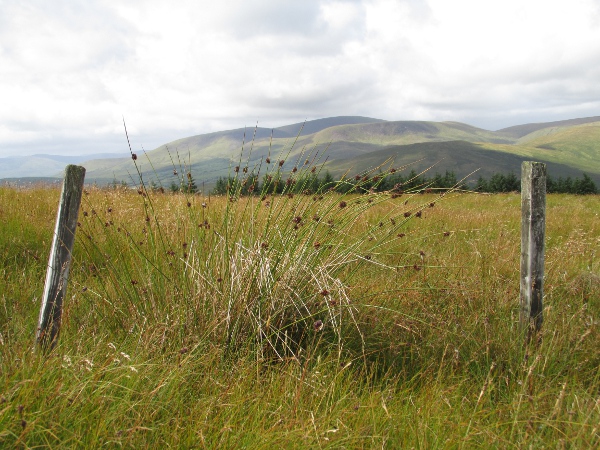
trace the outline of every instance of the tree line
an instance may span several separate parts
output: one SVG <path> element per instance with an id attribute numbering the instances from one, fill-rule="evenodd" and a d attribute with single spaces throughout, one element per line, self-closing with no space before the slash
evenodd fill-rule
<path id="1" fill-rule="evenodd" d="M 495 172 L 488 180 L 481 175 L 474 183 L 466 183 L 459 180 L 453 171 L 447 171 L 443 174 L 437 173 L 432 177 L 428 177 L 413 170 L 407 176 L 398 173 L 367 175 L 358 175 L 337 182 L 328 170 L 321 175 L 313 173 L 303 174 L 294 178 L 280 173 L 275 176 L 266 175 L 261 178 L 254 174 L 250 174 L 245 177 L 220 177 L 212 191 L 214 195 L 226 195 L 231 192 L 238 192 L 243 195 L 282 193 L 314 193 L 332 190 L 342 193 L 346 193 L 355 190 L 359 192 L 368 190 L 376 192 L 393 191 L 408 191 L 418 189 L 447 190 L 451 189 L 472 190 L 477 192 L 494 193 L 519 192 L 521 187 L 519 178 L 513 173 L 504 174 Z M 599 193 L 598 189 L 591 177 L 584 173 L 581 178 L 562 177 L 554 178 L 547 175 L 547 193 L 564 193 L 582 195 Z"/>
<path id="2" fill-rule="evenodd" d="M 212 191 L 214 195 L 226 195 L 233 192 L 242 195 L 284 193 L 296 194 L 301 193 L 310 194 L 334 190 L 340 193 L 372 191 L 376 192 L 393 191 L 408 191 L 423 188 L 438 189 L 467 188 L 459 182 L 454 172 L 447 171 L 443 174 L 436 173 L 434 177 L 429 178 L 413 170 L 407 176 L 395 172 L 386 174 L 382 173 L 367 175 L 358 175 L 336 181 L 329 171 L 325 171 L 322 175 L 314 173 L 304 173 L 296 177 L 292 177 L 281 173 L 274 175 L 264 175 L 261 180 L 257 175 L 253 174 L 243 177 L 220 177 Z"/>
<path id="3" fill-rule="evenodd" d="M 583 173 L 582 178 L 560 177 L 556 179 L 548 175 L 546 179 L 546 189 L 547 193 L 563 193 L 580 195 L 593 194 L 597 194 L 599 191 L 593 180 L 587 174 Z M 514 173 L 506 174 L 494 173 L 489 180 L 480 176 L 472 189 L 479 192 L 495 193 L 508 192 L 516 192 L 520 191 L 520 181 Z"/>
<path id="4" fill-rule="evenodd" d="M 260 180 L 258 175 L 252 173 L 241 177 L 220 177 L 211 191 L 212 195 L 227 195 L 234 192 L 238 195 L 278 194 L 287 193 L 315 193 L 333 190 L 340 193 L 371 191 L 375 192 L 396 191 L 412 191 L 422 189 L 443 190 L 456 189 L 487 193 L 520 192 L 520 179 L 512 172 L 507 174 L 495 173 L 488 179 L 481 176 L 474 182 L 469 183 L 459 180 L 453 171 L 447 171 L 443 174 L 437 173 L 432 177 L 428 177 L 423 173 L 418 173 L 414 170 L 405 176 L 392 170 L 390 174 L 379 173 L 374 175 L 360 175 L 336 181 L 329 171 L 325 171 L 322 175 L 311 172 L 294 177 L 281 173 L 274 175 L 264 175 Z M 563 193 L 581 195 L 600 193 L 596 185 L 589 175 L 583 173 L 581 178 L 547 176 L 546 189 L 548 193 Z M 179 184 L 173 181 L 169 187 L 170 192 L 198 193 L 199 189 L 191 173 L 187 173 L 187 179 L 182 178 Z M 127 182 L 119 182 L 115 179 L 109 186 L 114 187 L 128 188 Z M 152 191 L 166 192 L 153 180 L 149 186 Z"/>

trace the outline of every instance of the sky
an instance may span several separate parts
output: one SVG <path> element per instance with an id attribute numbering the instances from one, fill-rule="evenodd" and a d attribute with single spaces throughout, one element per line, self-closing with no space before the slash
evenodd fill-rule
<path id="1" fill-rule="evenodd" d="M 524 123 L 541 122 L 600 115 L 600 0 L 230 0 L 224 1 L 0 0 L 0 157 L 39 154 L 73 155 L 129 152 L 123 128 L 124 118 L 134 150 L 151 150 L 167 142 L 192 135 L 256 125 L 268 128 L 325 117 L 357 115 L 389 120 L 458 121 L 491 130 Z"/>

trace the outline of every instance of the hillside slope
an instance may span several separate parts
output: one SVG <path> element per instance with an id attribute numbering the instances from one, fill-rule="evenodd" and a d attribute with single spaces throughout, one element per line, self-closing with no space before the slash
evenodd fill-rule
<path id="1" fill-rule="evenodd" d="M 310 158 L 312 164 L 326 162 L 329 171 L 339 174 L 348 169 L 359 170 L 378 165 L 392 156 L 401 164 L 422 160 L 417 165 L 438 163 L 437 169 L 454 171 L 463 176 L 478 168 L 484 176 L 496 172 L 518 172 L 520 161 L 527 159 L 548 162 L 551 174 L 558 176 L 580 176 L 583 171 L 600 180 L 600 122 L 595 117 L 542 124 L 528 124 L 496 131 L 489 131 L 458 122 L 388 121 L 364 117 L 342 116 L 288 125 L 273 129 L 263 128 L 243 128 L 187 137 L 163 145 L 145 155 L 139 153 L 137 161 L 146 181 L 153 181 L 168 185 L 177 181 L 183 172 L 191 171 L 197 183 L 213 183 L 220 177 L 230 174 L 234 166 L 247 167 L 249 171 L 258 171 L 268 158 L 272 160 L 286 160 L 282 170 L 288 171 Z M 130 157 L 89 161 L 85 163 L 87 181 L 109 182 L 114 179 L 132 182 L 138 177 Z"/>

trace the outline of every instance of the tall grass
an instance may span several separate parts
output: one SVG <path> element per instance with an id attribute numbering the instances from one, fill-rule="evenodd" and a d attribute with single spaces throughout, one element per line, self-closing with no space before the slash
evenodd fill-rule
<path id="1" fill-rule="evenodd" d="M 600 388 L 598 238 L 599 197 L 549 196 L 545 322 L 540 346 L 524 349 L 518 325 L 519 196 L 511 195 L 486 196 L 455 193 L 372 193 L 359 187 L 343 196 L 325 189 L 320 192 L 269 194 L 268 183 L 258 196 L 240 197 L 241 185 L 254 171 L 243 158 L 232 164 L 231 175 L 239 180 L 226 198 L 154 192 L 141 183 L 136 190 L 90 188 L 84 196 L 59 345 L 47 356 L 32 352 L 36 319 L 58 195 L 58 190 L 0 188 L 0 383 L 0 443 L 7 447 L 71 447 L 346 448 L 596 447 L 600 442 Z M 302 174 L 319 169 L 319 156 L 306 152 L 294 165 L 298 171 L 283 174 L 277 161 L 286 160 L 285 152 L 259 168 L 273 180 L 302 180 Z M 386 176 L 375 171 L 360 177 Z"/>

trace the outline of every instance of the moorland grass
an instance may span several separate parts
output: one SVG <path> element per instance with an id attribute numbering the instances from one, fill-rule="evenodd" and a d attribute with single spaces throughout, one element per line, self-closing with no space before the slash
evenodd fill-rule
<path id="1" fill-rule="evenodd" d="M 49 355 L 33 351 L 34 334 L 59 193 L 57 189 L 0 189 L 0 444 L 5 447 L 260 448 L 514 448 L 533 447 L 596 448 L 600 443 L 600 357 L 599 342 L 600 290 L 598 251 L 600 247 L 599 196 L 548 195 L 545 318 L 540 346 L 525 349 L 518 329 L 520 197 L 514 194 L 480 195 L 465 193 L 392 195 L 364 193 L 334 194 L 209 197 L 151 192 L 141 186 L 139 190 L 90 188 L 84 195 L 59 343 Z"/>

